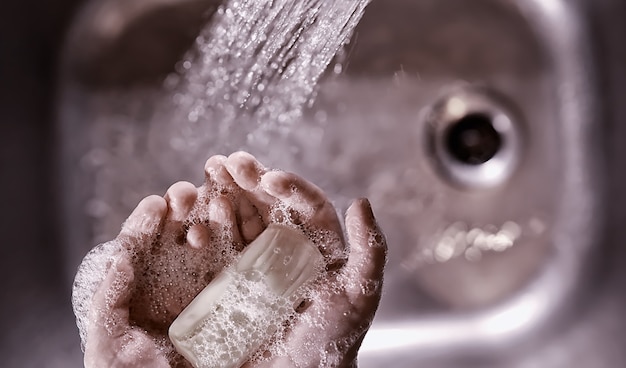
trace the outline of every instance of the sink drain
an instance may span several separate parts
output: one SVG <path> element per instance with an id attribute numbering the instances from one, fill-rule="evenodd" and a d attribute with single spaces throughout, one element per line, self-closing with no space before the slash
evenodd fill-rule
<path id="1" fill-rule="evenodd" d="M 490 91 L 480 88 L 462 88 L 442 98 L 431 107 L 426 116 L 430 153 L 435 159 L 436 166 L 443 175 L 457 184 L 468 187 L 490 187 L 500 184 L 510 177 L 520 159 L 521 141 L 519 122 L 503 98 Z"/>
<path id="2" fill-rule="evenodd" d="M 463 163 L 473 165 L 477 165 L 485 163 L 496 155 L 502 146 L 502 137 L 498 131 L 494 128 L 490 117 L 483 114 L 471 114 L 464 117 L 449 127 L 445 137 L 446 148 L 454 158 Z"/>

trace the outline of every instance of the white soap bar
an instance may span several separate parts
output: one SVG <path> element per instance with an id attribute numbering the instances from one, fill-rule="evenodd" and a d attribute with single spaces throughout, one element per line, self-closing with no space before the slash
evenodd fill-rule
<path id="1" fill-rule="evenodd" d="M 178 352 L 182 355 L 196 368 L 218 367 L 223 368 L 237 368 L 244 364 L 277 330 L 294 312 L 294 308 L 302 299 L 302 294 L 307 282 L 313 280 L 321 268 L 323 257 L 317 248 L 306 236 L 296 229 L 282 225 L 270 224 L 242 253 L 237 262 L 220 273 L 181 313 L 169 328 L 169 337 Z"/>

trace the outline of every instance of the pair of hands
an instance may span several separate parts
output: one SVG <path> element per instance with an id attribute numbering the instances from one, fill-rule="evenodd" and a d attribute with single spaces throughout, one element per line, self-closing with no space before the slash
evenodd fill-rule
<path id="1" fill-rule="evenodd" d="M 172 321 L 226 264 L 229 252 L 241 250 L 261 233 L 268 224 L 283 218 L 318 236 L 316 242 L 327 263 L 327 269 L 315 292 L 317 298 L 308 302 L 285 332 L 282 353 L 246 363 L 247 368 L 270 367 L 354 367 L 359 346 L 372 321 L 379 302 L 387 248 L 367 200 L 356 200 L 347 211 L 345 221 L 347 236 L 347 246 L 335 209 L 318 187 L 291 173 L 267 170 L 252 156 L 242 151 L 228 157 L 212 156 L 205 165 L 206 181 L 199 189 L 187 182 L 179 182 L 170 187 L 164 197 L 150 196 L 142 200 L 124 224 L 120 233 L 114 241 L 115 251 L 91 300 L 85 316 L 76 316 L 85 320 L 85 367 L 186 367 L 190 366 L 173 348 L 167 337 L 167 330 Z M 89 271 L 89 267 L 82 267 L 77 278 L 89 276 L 79 274 Z"/>

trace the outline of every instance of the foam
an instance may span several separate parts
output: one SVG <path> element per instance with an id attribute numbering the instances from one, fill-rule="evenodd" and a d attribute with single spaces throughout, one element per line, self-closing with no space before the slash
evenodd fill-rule
<path id="1" fill-rule="evenodd" d="M 134 271 L 133 290 L 130 305 L 130 323 L 156 334 L 164 334 L 168 326 L 180 312 L 207 284 L 218 273 L 233 261 L 239 252 L 233 247 L 232 230 L 226 226 L 211 233 L 211 247 L 199 249 L 180 246 L 182 230 L 159 234 L 155 240 L 130 236 L 123 239 L 117 239 L 97 245 L 85 257 L 77 270 L 72 291 L 72 304 L 78 327 L 83 351 L 88 338 L 87 333 L 89 329 L 89 314 L 92 309 L 92 298 L 102 283 L 111 265 L 115 263 L 119 257 L 128 257 Z M 201 223 L 200 218 L 208 218 L 208 208 L 198 201 L 191 218 L 182 226 L 187 228 L 193 224 Z M 205 194 L 206 202 L 217 196 L 217 192 Z"/>
<path id="2" fill-rule="evenodd" d="M 284 326 L 285 322 L 295 317 L 295 308 L 306 294 L 311 280 L 317 278 L 323 268 L 323 258 L 313 243 L 298 230 L 282 225 L 272 224 L 249 245 L 236 262 L 214 279 L 187 307 L 170 326 L 169 335 L 177 350 L 183 355 L 196 367 L 239 367 L 262 345 L 270 340 Z"/>
<path id="3" fill-rule="evenodd" d="M 232 265 L 239 255 L 234 246 L 229 225 L 211 232 L 211 246 L 199 249 L 178 245 L 179 237 L 176 231 L 159 233 L 156 240 L 125 238 L 127 243 L 121 244 L 121 238 L 97 246 L 87 254 L 80 266 L 74 283 L 72 300 L 83 349 L 87 341 L 92 297 L 101 284 L 111 266 L 120 257 L 129 257 L 134 271 L 133 290 L 130 305 L 130 325 L 141 328 L 153 337 L 160 349 L 170 357 L 170 361 L 176 360 L 171 343 L 162 339 L 167 328 L 178 315 L 215 276 Z M 288 354 L 282 342 L 286 326 L 301 317 L 293 308 L 303 299 L 316 300 L 325 296 L 316 293 L 317 284 L 308 284 L 307 288 L 300 290 L 297 299 L 275 296 L 266 284 L 248 280 L 239 275 L 234 275 L 237 281 L 233 284 L 230 297 L 222 301 L 219 310 L 211 319 L 224 321 L 210 327 L 196 343 L 196 348 L 201 354 L 204 367 L 219 366 L 243 358 L 263 361 L 262 351 L 270 351 L 272 356 Z M 323 265 L 338 255 L 346 257 L 340 238 L 337 234 L 325 230 L 305 229 L 306 236 L 316 247 L 339 248 L 338 252 L 325 254 L 317 274 L 323 274 Z M 192 217 L 181 226 L 187 228 L 206 216 L 206 202 L 216 198 L 219 192 L 200 191 L 201 197 L 192 211 Z M 264 336 L 256 352 L 251 355 L 248 341 Z M 280 226 L 303 229 L 303 225 L 297 225 L 284 218 Z M 342 291 L 341 281 L 338 279 L 331 284 L 331 289 L 338 293 Z M 240 329 L 240 324 L 235 323 L 237 318 L 246 320 L 246 329 Z M 288 253 L 282 258 L 285 264 L 293 260 Z M 214 366 L 211 361 L 219 358 L 220 363 Z M 288 206 L 282 205 L 282 210 L 290 210 Z M 249 351 L 244 357 L 241 351 Z M 121 321 L 109 321 L 116 324 Z"/>
<path id="4" fill-rule="evenodd" d="M 162 231 L 155 239 L 135 239 L 123 244 L 116 240 L 99 245 L 86 256 L 77 273 L 73 291 L 73 304 L 83 348 L 86 343 L 92 297 L 104 278 L 110 266 L 119 256 L 129 257 L 134 271 L 133 291 L 130 303 L 130 324 L 143 330 L 151 336 L 172 364 L 181 359 L 165 336 L 167 329 L 185 307 L 221 272 L 227 272 L 238 258 L 239 252 L 233 241 L 231 225 L 211 229 L 211 246 L 198 249 L 179 245 L 184 230 L 208 218 L 208 202 L 225 195 L 236 206 L 240 194 L 237 190 L 226 193 L 219 188 L 202 188 L 189 219 L 179 228 Z M 241 275 L 232 274 L 235 280 L 227 298 L 220 301 L 220 306 L 201 328 L 202 332 L 188 338 L 199 354 L 203 367 L 224 366 L 246 359 L 256 362 L 266 360 L 265 351 L 272 357 L 300 354 L 318 350 L 324 367 L 333 367 L 342 353 L 331 347 L 303 346 L 301 351 L 293 351 L 294 347 L 285 345 L 285 335 L 292 324 L 303 323 L 319 330 L 328 327 L 323 315 L 330 312 L 320 302 L 313 313 L 300 314 L 293 309 L 297 299 L 275 296 L 265 283 L 252 282 Z M 323 275 L 301 291 L 297 300 L 306 299 L 315 303 L 346 292 L 373 295 L 379 291 L 380 281 L 355 279 L 355 269 L 344 268 L 330 275 L 320 269 L 317 275 Z M 323 265 L 347 260 L 349 251 L 344 245 L 341 235 L 329 230 L 316 228 L 285 215 L 296 211 L 285 203 L 279 203 L 271 209 L 270 220 L 283 226 L 300 230 L 323 254 Z M 378 233 L 370 233 L 368 245 L 375 247 L 380 246 L 382 239 Z M 250 345 L 251 341 L 261 342 L 255 346 Z M 285 254 L 285 262 L 291 261 Z M 357 268 L 363 265 L 351 265 Z"/>
<path id="5" fill-rule="evenodd" d="M 341 235 L 329 230 L 310 226 L 307 222 L 312 218 L 315 213 L 312 208 L 300 209 L 296 210 L 284 202 L 276 202 L 270 210 L 270 222 L 280 224 L 300 229 L 310 239 L 312 243 L 318 247 L 324 257 L 326 265 L 342 264 L 348 258 L 348 249 L 344 246 L 344 242 Z"/>
<path id="6" fill-rule="evenodd" d="M 203 324 L 183 338 L 182 342 L 187 345 L 195 354 L 197 358 L 197 367 L 238 367 L 249 358 L 250 354 L 261 346 L 262 342 L 272 338 L 281 329 L 285 322 L 295 317 L 296 313 L 293 307 L 294 299 L 275 295 L 272 290 L 264 283 L 247 280 L 244 275 L 233 274 L 233 284 L 225 291 L 226 295 L 215 307 L 212 313 L 207 316 Z"/>
<path id="7" fill-rule="evenodd" d="M 89 329 L 89 314 L 92 307 L 92 298 L 98 288 L 101 284 L 110 266 L 115 262 L 123 247 L 116 240 L 97 245 L 84 258 L 77 271 L 73 285 L 72 292 L 72 306 L 75 315 L 81 341 L 81 349 L 84 350 L 87 339 L 87 333 Z"/>

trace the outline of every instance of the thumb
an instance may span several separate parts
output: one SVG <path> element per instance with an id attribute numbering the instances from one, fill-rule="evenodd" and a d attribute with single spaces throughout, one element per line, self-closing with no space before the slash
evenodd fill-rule
<path id="1" fill-rule="evenodd" d="M 354 201 L 347 211 L 345 223 L 350 251 L 349 257 L 343 269 L 347 282 L 345 291 L 346 295 L 362 323 L 353 330 L 357 333 L 357 339 L 346 353 L 342 366 L 356 367 L 356 358 L 362 341 L 371 324 L 380 301 L 382 293 L 383 274 L 387 259 L 387 247 L 386 240 L 375 219 L 369 201 L 363 198 Z"/>
<path id="2" fill-rule="evenodd" d="M 376 221 L 368 199 L 363 198 L 354 201 L 347 211 L 345 221 L 350 251 L 349 257 L 344 267 L 348 277 L 352 280 L 354 285 L 359 285 L 361 290 L 347 290 L 353 298 L 380 299 L 384 268 L 387 260 L 387 247 L 386 240 Z M 378 306 L 377 301 L 372 314 Z M 364 304 L 371 305 L 371 300 Z"/>
<path id="3" fill-rule="evenodd" d="M 94 295 L 91 314 L 92 321 L 86 341 L 84 361 L 86 368 L 118 368 L 145 367 L 166 368 L 170 367 L 166 357 L 157 346 L 152 338 L 141 328 L 130 326 L 129 319 L 129 305 L 132 294 L 132 284 L 134 280 L 134 273 L 129 260 L 121 251 L 98 290 Z"/>
<path id="4" fill-rule="evenodd" d="M 127 219 L 122 226 L 118 239 L 123 243 L 134 243 L 139 242 L 143 244 L 149 244 L 156 238 L 165 216 L 168 211 L 168 206 L 164 198 L 156 195 L 152 195 L 145 198 L 140 202 Z"/>
<path id="5" fill-rule="evenodd" d="M 121 251 L 115 258 L 114 262 L 109 269 L 107 274 L 93 297 L 90 320 L 93 322 L 91 324 L 93 329 L 100 330 L 94 335 L 98 336 L 104 333 L 109 336 L 118 336 L 123 334 L 128 327 L 129 323 L 129 311 L 128 309 L 132 291 L 132 283 L 134 279 L 134 273 L 129 261 L 126 256 L 125 252 Z"/>
<path id="6" fill-rule="evenodd" d="M 133 281 L 134 275 L 128 261 L 124 256 L 124 252 L 120 251 L 116 256 L 105 277 L 93 296 L 89 317 L 89 324 L 85 344 L 85 353 L 84 360 L 85 366 L 90 368 L 112 366 L 118 352 L 118 341 L 129 329 L 129 315 L 128 304 L 130 297 L 130 285 Z"/>

